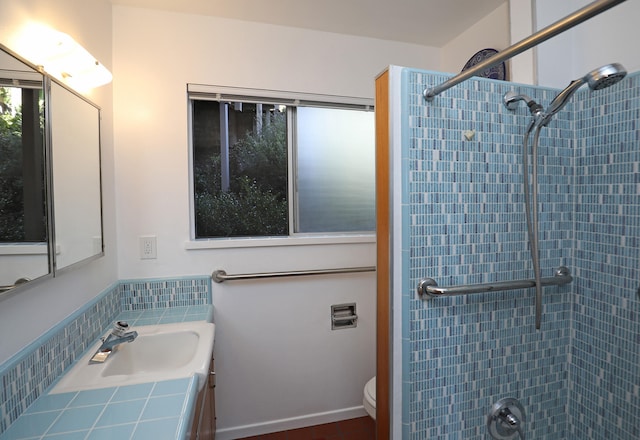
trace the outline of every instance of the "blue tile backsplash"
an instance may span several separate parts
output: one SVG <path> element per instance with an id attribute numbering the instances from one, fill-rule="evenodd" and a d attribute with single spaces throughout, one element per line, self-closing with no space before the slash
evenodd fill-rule
<path id="1" fill-rule="evenodd" d="M 95 342 L 112 323 L 120 309 L 117 285 L 107 289 L 80 312 L 69 318 L 28 346 L 0 367 L 0 379 L 2 383 L 0 398 L 0 434 L 24 412 L 28 406 L 36 400 L 89 346 Z"/>
<path id="2" fill-rule="evenodd" d="M 404 263 L 410 274 L 404 287 L 403 348 L 403 439 L 456 439 L 487 438 L 486 417 L 493 404 L 503 397 L 515 397 L 523 404 L 527 417 L 525 432 L 528 439 L 640 439 L 640 301 L 636 292 L 640 283 L 640 126 L 640 88 L 638 73 L 608 89 L 595 92 L 580 91 L 542 132 L 539 144 L 540 247 L 542 276 L 552 276 L 557 266 L 568 265 L 575 279 L 571 285 L 544 288 L 542 330 L 535 331 L 534 292 L 530 289 L 421 300 L 416 296 L 415 287 L 422 277 L 434 278 L 440 287 L 534 278 L 527 238 L 522 175 L 522 139 L 530 117 L 524 104 L 515 112 L 508 111 L 501 102 L 505 92 L 513 90 L 530 96 L 546 107 L 558 90 L 474 78 L 442 93 L 429 104 L 421 97 L 424 89 L 448 79 L 439 73 L 402 69 L 402 83 L 402 183 Z M 464 131 L 475 131 L 473 140 L 465 140 Z"/>
<path id="3" fill-rule="evenodd" d="M 16 355 L 0 366 L 0 381 L 2 386 L 0 397 L 0 435 L 27 410 L 64 371 L 118 319 L 123 319 L 136 326 L 197 320 L 211 320 L 211 278 L 206 276 L 194 277 L 122 281 L 108 288 L 80 310 L 43 335 Z"/>
<path id="4" fill-rule="evenodd" d="M 211 304 L 211 277 L 199 277 L 201 278 L 188 279 L 136 280 L 120 282 L 122 310 L 140 310 L 209 304 Z"/>

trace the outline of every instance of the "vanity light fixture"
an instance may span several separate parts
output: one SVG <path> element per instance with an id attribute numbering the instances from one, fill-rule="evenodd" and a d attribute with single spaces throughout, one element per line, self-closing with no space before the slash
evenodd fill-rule
<path id="1" fill-rule="evenodd" d="M 78 91 L 84 91 L 104 85 L 112 81 L 112 75 L 110 71 L 69 35 L 44 26 L 31 26 L 27 35 L 29 37 L 21 40 L 19 53 L 34 64 L 41 67 L 44 71 Z"/>

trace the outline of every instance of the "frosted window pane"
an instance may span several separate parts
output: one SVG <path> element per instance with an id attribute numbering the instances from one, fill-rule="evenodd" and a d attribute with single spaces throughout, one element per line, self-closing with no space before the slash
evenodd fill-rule
<path id="1" fill-rule="evenodd" d="M 296 120 L 297 152 L 297 232 L 305 233 L 320 232 L 350 232 L 375 230 L 375 144 L 374 112 L 336 109 L 298 107 Z"/>

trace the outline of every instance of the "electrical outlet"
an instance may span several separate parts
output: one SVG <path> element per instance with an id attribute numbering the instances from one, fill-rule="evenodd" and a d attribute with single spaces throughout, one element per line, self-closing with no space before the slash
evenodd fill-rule
<path id="1" fill-rule="evenodd" d="M 140 259 L 157 259 L 157 240 L 156 236 L 139 236 L 140 252 Z"/>

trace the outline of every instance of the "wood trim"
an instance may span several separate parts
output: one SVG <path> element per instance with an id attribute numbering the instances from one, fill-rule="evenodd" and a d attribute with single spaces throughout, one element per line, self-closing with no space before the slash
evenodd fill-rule
<path id="1" fill-rule="evenodd" d="M 375 103 L 376 145 L 376 222 L 377 250 L 377 325 L 376 334 L 377 340 L 376 361 L 376 440 L 389 440 L 390 436 L 390 335 L 391 331 L 390 304 L 391 281 L 390 272 L 390 172 L 389 146 L 390 142 L 389 115 L 389 72 L 385 71 L 376 80 L 375 86 L 376 92 Z"/>

